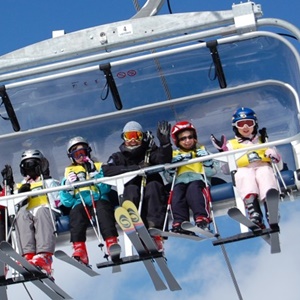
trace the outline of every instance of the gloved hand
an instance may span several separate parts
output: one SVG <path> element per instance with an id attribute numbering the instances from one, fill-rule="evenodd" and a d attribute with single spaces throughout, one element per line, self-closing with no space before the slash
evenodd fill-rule
<path id="1" fill-rule="evenodd" d="M 14 183 L 14 181 L 12 169 L 10 165 L 5 165 L 5 167 L 1 172 L 1 173 L 3 177 L 3 184 L 4 184 L 6 180 L 6 184 L 12 189 L 13 189 Z"/>
<path id="2" fill-rule="evenodd" d="M 144 160 L 140 162 L 139 165 L 140 168 L 146 168 L 146 167 L 150 166 L 150 164 L 146 162 Z"/>
<path id="3" fill-rule="evenodd" d="M 265 127 L 259 130 L 259 133 L 261 137 L 261 142 L 264 143 L 266 142 L 268 137 L 267 132 Z"/>
<path id="4" fill-rule="evenodd" d="M 277 153 L 275 149 L 269 148 L 265 151 L 265 156 L 270 158 L 274 163 L 276 163 L 280 162 L 281 158 L 281 156 Z"/>
<path id="5" fill-rule="evenodd" d="M 199 149 L 201 148 L 197 149 L 196 150 L 196 155 L 197 157 L 201 157 L 209 155 L 209 153 L 204 149 Z M 210 160 L 204 161 L 201 163 L 206 167 L 211 167 L 212 169 L 213 165 L 213 161 L 211 158 Z"/>
<path id="6" fill-rule="evenodd" d="M 179 154 L 172 158 L 172 163 L 179 162 L 184 160 L 188 160 L 192 158 L 192 154 L 190 153 L 186 154 Z"/>
<path id="7" fill-rule="evenodd" d="M 66 180 L 66 185 L 71 184 L 76 181 L 78 180 L 78 178 L 76 174 L 77 173 L 71 172 L 68 174 L 68 176 Z"/>
<path id="8" fill-rule="evenodd" d="M 83 160 L 85 164 L 86 169 L 88 173 L 95 171 L 95 166 L 93 161 L 87 156 L 86 155 L 83 159 Z"/>
<path id="9" fill-rule="evenodd" d="M 154 142 L 154 137 L 151 131 L 147 131 L 143 133 L 143 140 L 147 145 L 148 143 L 148 147 L 151 148 Z"/>
<path id="10" fill-rule="evenodd" d="M 158 122 L 157 131 L 157 137 L 160 142 L 160 145 L 163 146 L 169 144 L 170 144 L 170 138 L 171 124 L 170 124 L 166 121 L 160 121 L 162 122 Z"/>
<path id="11" fill-rule="evenodd" d="M 202 149 L 198 148 L 200 149 L 196 149 L 196 155 L 197 157 L 201 157 L 209 155 L 209 154 L 206 150 Z"/>
<path id="12" fill-rule="evenodd" d="M 221 139 L 220 141 L 216 139 L 214 135 L 212 133 L 210 138 L 213 145 L 216 149 L 218 149 L 219 152 L 228 151 L 228 149 L 226 145 L 226 143 L 227 141 L 225 136 L 223 135 L 222 134 Z"/>
<path id="13" fill-rule="evenodd" d="M 18 190 L 18 194 L 19 193 L 29 192 L 31 189 L 31 187 L 29 183 L 27 183 L 23 184 Z"/>
<path id="14" fill-rule="evenodd" d="M 214 162 L 213 164 L 213 160 L 209 159 L 211 160 L 208 160 L 203 162 L 203 166 L 206 167 L 213 168 Z"/>
<path id="15" fill-rule="evenodd" d="M 170 176 L 174 176 L 177 170 L 175 169 L 177 168 L 172 168 L 174 169 L 168 169 L 167 172 L 168 172 Z"/>

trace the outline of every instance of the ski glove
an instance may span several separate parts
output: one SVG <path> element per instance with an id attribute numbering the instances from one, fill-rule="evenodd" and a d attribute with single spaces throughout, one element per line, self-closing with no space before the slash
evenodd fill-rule
<path id="1" fill-rule="evenodd" d="M 5 165 L 5 167 L 1 172 L 1 173 L 3 177 L 3 183 L 4 185 L 6 180 L 6 184 L 12 189 L 13 189 L 14 183 L 14 181 L 12 169 L 10 165 Z"/>
<path id="2" fill-rule="evenodd" d="M 70 184 L 78 180 L 78 178 L 76 174 L 77 173 L 71 172 L 68 174 L 68 176 L 66 181 L 66 185 Z"/>
<path id="3" fill-rule="evenodd" d="M 196 151 L 196 155 L 197 157 L 201 157 L 209 155 L 209 154 L 206 150 L 202 149 L 197 149 Z M 213 165 L 213 160 L 209 159 L 211 160 L 203 161 L 202 164 L 206 167 L 211 167 L 212 169 Z"/>
<path id="4" fill-rule="evenodd" d="M 201 157 L 209 155 L 209 154 L 206 150 L 202 149 L 197 149 L 196 151 L 196 155 L 197 157 Z"/>
<path id="5" fill-rule="evenodd" d="M 192 154 L 190 153 L 186 154 L 179 154 L 173 157 L 172 162 L 173 163 L 179 162 L 184 160 L 188 160 L 192 158 Z"/>
<path id="6" fill-rule="evenodd" d="M 18 189 L 18 193 L 20 193 L 29 192 L 31 189 L 31 187 L 29 183 L 24 183 L 26 184 L 22 184 L 22 186 Z"/>
<path id="7" fill-rule="evenodd" d="M 272 162 L 276 163 L 280 162 L 281 158 L 279 154 L 276 152 L 277 151 L 271 148 L 268 148 L 265 152 L 265 156 L 270 158 L 272 161 Z"/>
<path id="8" fill-rule="evenodd" d="M 94 163 L 88 156 L 85 156 L 83 160 L 84 162 L 85 167 L 88 173 L 90 173 L 96 171 Z"/>
<path id="9" fill-rule="evenodd" d="M 216 149 L 218 149 L 219 152 L 228 151 L 228 149 L 226 145 L 227 140 L 226 139 L 225 135 L 222 135 L 221 138 L 220 142 L 218 139 L 217 140 L 213 134 L 212 133 L 210 138 L 213 145 Z"/>
<path id="10" fill-rule="evenodd" d="M 157 137 L 160 142 L 161 147 L 162 146 L 170 144 L 170 138 L 171 124 L 170 124 L 166 121 L 160 121 L 162 122 L 158 122 L 157 131 Z"/>
<path id="11" fill-rule="evenodd" d="M 259 133 L 261 137 L 261 142 L 263 143 L 267 142 L 268 137 L 267 132 L 265 127 L 261 129 L 260 128 Z"/>
<path id="12" fill-rule="evenodd" d="M 151 131 L 147 131 L 143 133 L 143 141 L 147 144 L 149 149 L 153 149 L 152 148 L 154 144 L 154 137 Z"/>

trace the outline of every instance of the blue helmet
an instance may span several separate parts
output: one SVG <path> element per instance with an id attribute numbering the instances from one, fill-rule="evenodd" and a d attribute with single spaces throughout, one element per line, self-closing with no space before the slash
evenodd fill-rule
<path id="1" fill-rule="evenodd" d="M 235 126 L 235 123 L 240 120 L 245 119 L 250 119 L 254 120 L 257 125 L 257 118 L 255 113 L 252 109 L 244 107 L 242 107 L 238 109 L 237 110 L 233 115 L 232 118 L 232 126 Z"/>
<path id="2" fill-rule="evenodd" d="M 245 119 L 245 120 L 248 119 L 254 120 L 255 124 L 253 132 L 254 137 L 257 134 L 258 130 L 258 124 L 257 117 L 255 113 L 252 109 L 244 107 L 240 107 L 242 108 L 237 109 L 235 113 L 233 114 L 232 119 L 232 127 L 234 132 L 236 136 L 241 137 L 243 136 L 239 133 L 237 126 L 236 128 L 236 122 Z"/>

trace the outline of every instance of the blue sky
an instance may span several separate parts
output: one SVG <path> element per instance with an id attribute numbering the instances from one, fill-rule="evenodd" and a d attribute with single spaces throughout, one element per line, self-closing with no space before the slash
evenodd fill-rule
<path id="1" fill-rule="evenodd" d="M 155 291 L 142 263 L 124 265 L 122 273 L 112 274 L 110 269 L 99 269 L 100 276 L 92 278 L 54 259 L 55 277 L 57 283 L 76 299 L 94 299 L 102 297 L 106 299 L 153 299 L 162 296 L 165 300 L 186 299 L 208 299 L 213 300 L 226 299 L 238 299 L 228 271 L 220 248 L 212 245 L 211 240 L 199 243 L 177 239 L 169 239 L 165 244 L 168 265 L 184 290 L 177 292 L 163 291 L 159 293 Z M 131 0 L 94 1 L 93 0 L 77 1 L 66 0 L 62 1 L 55 0 L 44 3 L 40 1 L 32 0 L 28 2 L 17 0 L 7 0 L 1 6 L 0 35 L 2 39 L 0 46 L 0 56 L 22 47 L 50 38 L 52 31 L 64 29 L 67 33 L 94 26 L 128 19 L 134 15 L 135 9 Z M 227 245 L 226 248 L 244 299 L 252 299 L 256 298 L 278 300 L 284 298 L 292 300 L 299 300 L 300 264 L 300 237 L 299 233 L 300 223 L 300 201 L 283 203 L 281 207 L 281 240 L 282 254 L 270 255 L 268 246 L 259 238 Z M 299 7 L 298 1 L 265 1 L 260 2 L 265 18 L 278 18 L 286 20 L 300 27 L 297 7 Z M 193 11 L 226 10 L 231 8 L 232 1 L 212 0 L 208 1 L 190 0 L 170 0 L 173 13 Z M 95 264 L 103 261 L 102 254 L 98 249 L 95 241 L 90 241 L 88 245 L 91 262 L 95 269 Z M 226 228 L 226 232 L 236 233 L 238 229 L 237 225 L 226 217 L 217 217 L 218 228 Z M 8 288 L 9 299 L 16 299 L 21 296 L 25 299 L 29 299 L 22 285 L 14 285 Z M 42 295 L 31 285 L 27 285 L 35 299 L 42 299 Z M 67 245 L 62 248 L 71 254 L 71 246 Z M 169 13 L 165 3 L 161 13 Z M 139 1 L 142 6 L 145 1 Z"/>

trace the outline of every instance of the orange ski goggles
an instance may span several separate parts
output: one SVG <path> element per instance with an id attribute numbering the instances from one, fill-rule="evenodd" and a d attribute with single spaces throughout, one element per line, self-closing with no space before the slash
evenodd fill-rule
<path id="1" fill-rule="evenodd" d="M 129 132 L 124 132 L 123 134 L 123 138 L 125 141 L 129 141 L 134 140 L 141 141 L 143 138 L 143 133 L 140 131 L 127 131 Z"/>

